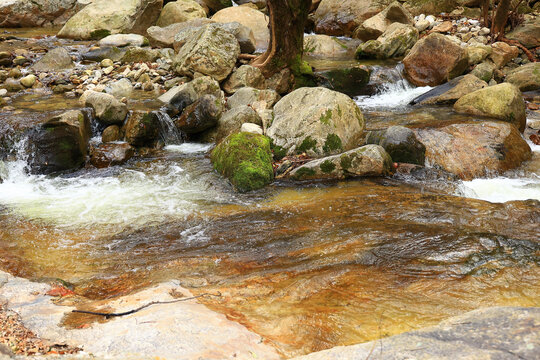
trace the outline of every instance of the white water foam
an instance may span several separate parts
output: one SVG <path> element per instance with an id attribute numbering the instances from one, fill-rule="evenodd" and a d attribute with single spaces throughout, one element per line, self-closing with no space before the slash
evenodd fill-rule
<path id="1" fill-rule="evenodd" d="M 164 150 L 177 153 L 188 154 L 205 153 L 212 148 L 214 144 L 189 143 L 188 143 L 184 143 L 180 145 L 167 145 Z"/>
<path id="2" fill-rule="evenodd" d="M 411 101 L 418 96 L 423 94 L 432 89 L 432 87 L 416 87 L 411 84 L 403 77 L 402 72 L 403 66 L 400 64 L 393 68 L 385 68 L 375 69 L 375 75 L 371 78 L 378 78 L 380 82 L 377 89 L 377 93 L 373 95 L 359 96 L 355 98 L 356 103 L 362 108 L 373 109 L 393 109 L 400 110 L 408 106 Z"/>
<path id="3" fill-rule="evenodd" d="M 535 169 L 524 176 L 516 178 L 506 177 L 499 177 L 488 179 L 476 179 L 469 181 L 463 181 L 458 190 L 461 194 L 467 197 L 488 201 L 494 203 L 500 203 L 509 201 L 524 200 L 540 200 L 540 169 Z M 540 157 L 540 146 L 529 143 L 535 157 Z"/>
<path id="4" fill-rule="evenodd" d="M 80 172 L 79 176 L 63 177 L 55 177 L 40 175 L 30 175 L 25 172 L 26 162 L 22 160 L 8 162 L 0 162 L 0 176 L 4 179 L 0 186 L 0 203 L 15 213 L 31 219 L 43 220 L 61 227 L 92 227 L 97 225 L 140 226 L 152 223 L 158 223 L 173 218 L 179 219 L 203 211 L 206 206 L 223 202 L 233 201 L 232 195 L 221 191 L 210 184 L 215 183 L 214 174 L 210 171 L 186 171 L 183 167 L 183 163 L 170 160 L 156 161 L 149 163 L 142 163 L 132 166 Z"/>

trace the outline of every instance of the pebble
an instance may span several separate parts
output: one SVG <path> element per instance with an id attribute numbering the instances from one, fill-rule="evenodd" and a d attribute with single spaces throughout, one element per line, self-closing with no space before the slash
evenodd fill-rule
<path id="1" fill-rule="evenodd" d="M 470 31 L 468 27 L 462 27 L 460 28 L 459 28 L 458 32 L 461 33 L 468 33 Z"/>
<path id="2" fill-rule="evenodd" d="M 479 30 L 479 35 L 484 36 L 489 35 L 490 33 L 490 29 L 485 27 L 484 27 Z"/>
<path id="3" fill-rule="evenodd" d="M 106 67 L 104 70 L 103 68 L 103 72 L 106 76 L 107 75 L 111 74 L 114 69 L 114 67 L 113 66 L 109 66 L 110 67 Z"/>
<path id="4" fill-rule="evenodd" d="M 27 88 L 31 88 L 36 82 L 37 78 L 35 75 L 31 74 L 20 79 L 20 83 L 25 87 Z"/>
<path id="5" fill-rule="evenodd" d="M 13 62 L 14 65 L 23 65 L 30 62 L 31 61 L 23 56 L 18 56 L 14 58 L 12 62 Z"/>
<path id="6" fill-rule="evenodd" d="M 18 68 L 12 68 L 8 73 L 8 77 L 12 78 L 17 79 L 21 77 L 22 77 L 22 73 L 20 69 Z"/>
<path id="7" fill-rule="evenodd" d="M 0 97 L 3 97 L 7 95 L 8 91 L 5 89 L 0 89 Z"/>
<path id="8" fill-rule="evenodd" d="M 106 68 L 110 67 L 114 65 L 113 61 L 110 59 L 106 59 L 102 60 L 100 64 L 102 66 L 100 67 Z"/>

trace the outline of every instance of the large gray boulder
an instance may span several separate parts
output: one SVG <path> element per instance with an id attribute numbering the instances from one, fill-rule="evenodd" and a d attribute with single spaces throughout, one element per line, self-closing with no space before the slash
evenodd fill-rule
<path id="1" fill-rule="evenodd" d="M 393 360 L 414 359 L 467 359 L 471 360 L 490 359 L 505 359 L 509 360 L 528 359 L 536 359 L 539 348 L 540 336 L 536 325 L 540 322 L 540 308 L 506 307 L 493 307 L 469 312 L 446 320 L 435 326 L 361 344 L 348 346 L 341 346 L 295 358 L 293 360 L 340 360 L 363 359 L 367 358 Z"/>
<path id="2" fill-rule="evenodd" d="M 255 39 L 252 30 L 237 22 L 223 23 L 219 23 L 209 19 L 199 19 L 197 20 L 193 20 L 186 23 L 190 25 L 178 30 L 174 36 L 173 44 L 172 45 L 175 51 L 178 52 L 184 44 L 193 38 L 202 28 L 212 22 L 216 26 L 218 26 L 234 35 L 240 46 L 240 51 L 243 53 L 253 53 L 256 49 Z"/>
<path id="3" fill-rule="evenodd" d="M 173 87 L 169 91 L 158 98 L 162 102 L 166 104 L 170 107 L 180 112 L 186 107 L 194 102 L 204 95 L 212 95 L 221 102 L 224 102 L 224 95 L 218 82 L 210 77 L 206 76 L 207 77 L 200 77 L 184 84 Z"/>
<path id="4" fill-rule="evenodd" d="M 291 155 L 305 152 L 310 156 L 318 158 L 336 154 L 353 149 L 362 144 L 364 132 L 364 118 L 356 103 L 347 95 L 324 88 L 319 87 L 315 88 L 300 88 L 282 98 L 274 107 L 274 120 L 266 133 L 273 141 L 273 145 L 282 152 Z"/>
<path id="5" fill-rule="evenodd" d="M 223 83 L 223 88 L 227 93 L 232 94 L 244 87 L 249 87 L 258 89 L 262 89 L 265 83 L 265 79 L 260 69 L 249 65 L 242 65 L 233 72 L 227 80 Z"/>
<path id="6" fill-rule="evenodd" d="M 80 168 L 84 165 L 88 149 L 88 143 L 91 133 L 90 124 L 89 120 L 82 111 L 72 110 L 55 117 L 49 120 L 31 131 L 28 138 L 29 154 L 28 163 L 32 173 L 47 174 Z"/>
<path id="7" fill-rule="evenodd" d="M 311 161 L 297 168 L 290 173 L 289 177 L 295 180 L 334 179 L 343 179 L 353 177 L 369 177 L 389 175 L 392 171 L 392 159 L 386 151 L 380 145 L 368 145 L 355 149 L 351 150 L 341 154 L 327 157 Z"/>
<path id="8" fill-rule="evenodd" d="M 110 34 L 125 33 L 135 33 L 145 35 L 146 29 L 154 24 L 158 17 L 162 8 L 163 0 L 95 0 L 93 3 L 87 6 L 67 21 L 63 28 L 59 31 L 58 36 L 66 38 L 81 39 L 83 40 L 95 38 L 102 38 Z"/>
<path id="9" fill-rule="evenodd" d="M 519 89 L 514 85 L 508 83 L 504 83 L 475 91 L 463 96 L 454 104 L 454 109 L 460 113 L 489 117 L 508 122 L 514 125 L 523 133 L 526 123 L 526 106 L 522 95 Z"/>
<path id="10" fill-rule="evenodd" d="M 163 8 L 159 17 L 157 21 L 156 25 L 160 27 L 165 27 L 176 23 L 180 23 L 199 18 L 206 18 L 206 13 L 204 9 L 194 0 L 178 0 L 176 1 L 168 2 Z"/>
<path id="11" fill-rule="evenodd" d="M 376 39 L 384 33 L 391 24 L 400 23 L 408 25 L 414 25 L 414 19 L 407 9 L 397 1 L 395 1 L 381 12 L 363 22 L 354 32 L 353 37 L 366 41 Z"/>
<path id="12" fill-rule="evenodd" d="M 81 97 L 80 102 L 86 106 L 90 106 L 93 110 L 98 121 L 105 125 L 122 124 L 124 121 L 128 112 L 126 104 L 119 101 L 112 95 L 88 90 Z"/>
<path id="13" fill-rule="evenodd" d="M 172 24 L 164 27 L 156 26 L 152 26 L 147 29 L 147 34 L 149 41 L 152 46 L 168 48 L 172 48 L 173 47 L 175 35 L 182 30 L 195 27 L 198 28 L 202 26 L 213 22 L 212 20 L 204 18 L 199 18 L 191 20 L 185 22 Z"/>
<path id="14" fill-rule="evenodd" d="M 466 180 L 497 174 L 501 174 L 508 170 L 519 167 L 525 161 L 531 158 L 532 154 L 529 146 L 515 126 L 501 121 L 470 121 L 470 122 L 454 124 L 435 128 L 423 128 L 413 129 L 419 141 L 426 146 L 426 161 L 430 164 L 441 168 Z"/>
<path id="15" fill-rule="evenodd" d="M 383 34 L 375 40 L 370 40 L 358 47 L 356 54 L 357 58 L 367 58 L 384 59 L 404 56 L 407 50 L 411 49 L 418 40 L 419 36 L 418 30 L 413 26 L 396 22 L 387 27 L 387 28 Z"/>
<path id="16" fill-rule="evenodd" d="M 61 47 L 58 47 L 51 50 L 46 54 L 36 63 L 32 67 L 33 70 L 39 72 L 55 72 L 59 71 L 68 70 L 74 67 L 74 64 L 71 57 L 69 53 L 66 49 Z"/>
<path id="17" fill-rule="evenodd" d="M 227 105 L 230 109 L 241 106 L 249 106 L 256 109 L 270 109 L 279 101 L 281 97 L 276 91 L 268 89 L 261 90 L 249 87 L 241 87 L 231 96 L 227 100 Z"/>
<path id="18" fill-rule="evenodd" d="M 173 67 L 178 74 L 193 77 L 197 74 L 207 75 L 219 81 L 223 80 L 230 74 L 234 67 L 240 52 L 240 46 L 234 35 L 215 24 L 209 24 L 203 28 L 181 48 L 173 62 Z"/>
<path id="19" fill-rule="evenodd" d="M 0 2 L 0 28 L 21 27 L 35 27 L 63 25 L 68 19 L 89 3 L 87 0 L 4 0 Z"/>

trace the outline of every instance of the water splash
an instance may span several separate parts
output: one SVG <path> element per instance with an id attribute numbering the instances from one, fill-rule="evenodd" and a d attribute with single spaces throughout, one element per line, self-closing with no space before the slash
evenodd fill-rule
<path id="1" fill-rule="evenodd" d="M 154 111 L 159 121 L 159 136 L 162 142 L 166 145 L 176 145 L 181 144 L 184 140 L 185 136 L 179 131 L 171 118 L 164 110 Z"/>
<path id="2" fill-rule="evenodd" d="M 377 109 L 386 109 L 401 110 L 406 107 L 416 97 L 432 89 L 430 86 L 422 87 L 415 87 L 406 80 L 403 75 L 403 63 L 393 67 L 374 66 L 371 77 L 370 84 L 376 88 L 376 92 L 374 95 L 360 96 L 355 98 L 356 103 L 362 108 Z"/>

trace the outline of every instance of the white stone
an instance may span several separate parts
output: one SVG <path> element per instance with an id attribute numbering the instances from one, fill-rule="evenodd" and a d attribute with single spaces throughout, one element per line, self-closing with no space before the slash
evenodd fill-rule
<path id="1" fill-rule="evenodd" d="M 259 125 L 251 123 L 243 123 L 241 127 L 240 132 L 244 132 L 258 134 L 263 135 L 263 128 Z"/>

